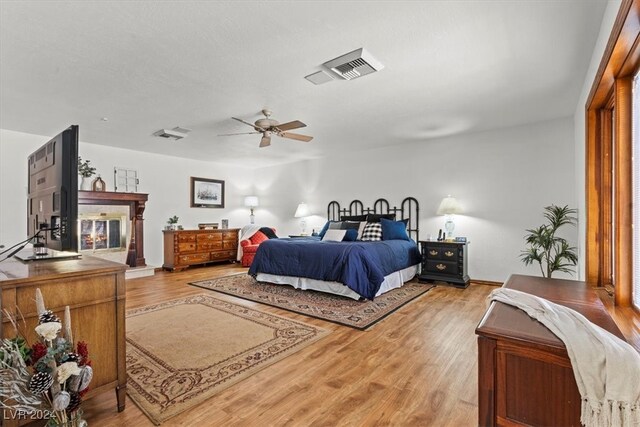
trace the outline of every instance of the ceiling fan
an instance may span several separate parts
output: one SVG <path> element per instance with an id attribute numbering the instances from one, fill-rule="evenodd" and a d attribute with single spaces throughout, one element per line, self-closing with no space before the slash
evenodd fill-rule
<path id="1" fill-rule="evenodd" d="M 232 117 L 235 120 L 252 127 L 256 132 L 250 132 L 218 135 L 221 136 L 226 136 L 248 134 L 262 134 L 261 143 L 260 141 L 259 147 L 268 147 L 271 143 L 271 136 L 276 135 L 280 137 L 307 142 L 311 141 L 313 137 L 305 135 L 288 132 L 289 130 L 301 128 L 307 126 L 302 122 L 297 120 L 281 124 L 277 121 L 270 118 L 272 111 L 265 108 L 261 113 L 266 117 L 258 120 L 253 124 L 238 118 Z"/>

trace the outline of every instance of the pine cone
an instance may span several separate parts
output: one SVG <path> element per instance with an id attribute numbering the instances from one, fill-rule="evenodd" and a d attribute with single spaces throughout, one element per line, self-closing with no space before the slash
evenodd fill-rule
<path id="1" fill-rule="evenodd" d="M 68 353 L 64 359 L 64 362 L 74 362 L 78 363 L 80 362 L 82 358 L 78 353 L 75 353 L 71 352 L 73 353 Z"/>
<path id="2" fill-rule="evenodd" d="M 71 391 L 70 396 L 70 400 L 69 404 L 66 409 L 67 413 L 69 413 L 75 411 L 80 405 L 82 401 L 82 400 L 79 394 Z"/>
<path id="3" fill-rule="evenodd" d="M 36 395 L 39 395 L 45 392 L 50 388 L 53 383 L 53 378 L 49 373 L 45 372 L 38 372 L 32 376 L 29 382 L 28 387 L 31 392 Z"/>
<path id="4" fill-rule="evenodd" d="M 39 317 L 39 324 L 47 323 L 48 322 L 56 322 L 60 323 L 61 322 L 58 316 L 57 316 L 50 310 L 45 310 Z"/>

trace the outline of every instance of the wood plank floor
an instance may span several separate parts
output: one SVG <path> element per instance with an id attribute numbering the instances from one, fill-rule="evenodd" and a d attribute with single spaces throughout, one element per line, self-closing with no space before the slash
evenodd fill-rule
<path id="1" fill-rule="evenodd" d="M 207 279 L 247 271 L 235 264 L 191 269 L 177 273 L 159 272 L 154 277 L 127 280 L 127 309 L 190 295 L 208 292 L 216 297 L 332 330 L 329 336 L 218 394 L 206 402 L 166 422 L 163 426 L 415 426 L 477 426 L 477 348 L 474 330 L 486 308 L 485 298 L 494 287 L 474 284 L 464 290 L 443 286 L 438 286 L 375 325 L 368 331 L 362 331 L 187 285 L 191 281 Z M 114 393 L 108 392 L 83 403 L 86 418 L 91 426 L 149 426 L 153 425 L 128 397 L 125 411 L 117 413 Z"/>

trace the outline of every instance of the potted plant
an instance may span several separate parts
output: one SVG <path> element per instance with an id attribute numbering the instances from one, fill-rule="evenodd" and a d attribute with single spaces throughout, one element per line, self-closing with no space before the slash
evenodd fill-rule
<path id="1" fill-rule="evenodd" d="M 167 222 L 168 224 L 167 229 L 170 230 L 174 230 L 178 228 L 177 224 L 179 220 L 179 217 L 175 215 L 174 216 L 169 218 Z"/>
<path id="2" fill-rule="evenodd" d="M 554 205 L 544 207 L 545 211 L 544 216 L 549 222 L 534 229 L 528 229 L 524 239 L 529 246 L 519 255 L 526 266 L 538 262 L 543 277 L 551 278 L 554 271 L 573 273 L 571 266 L 577 265 L 578 258 L 575 247 L 570 246 L 568 242 L 563 238 L 556 236 L 558 229 L 565 225 L 575 225 L 578 219 L 574 216 L 577 212 L 576 209 L 571 209 L 567 206 L 561 207 Z"/>
<path id="3" fill-rule="evenodd" d="M 78 173 L 82 178 L 80 186 L 80 190 L 89 191 L 92 189 L 92 184 L 90 179 L 96 172 L 96 168 L 90 165 L 91 161 L 87 160 L 83 161 L 79 155 L 78 160 Z"/>

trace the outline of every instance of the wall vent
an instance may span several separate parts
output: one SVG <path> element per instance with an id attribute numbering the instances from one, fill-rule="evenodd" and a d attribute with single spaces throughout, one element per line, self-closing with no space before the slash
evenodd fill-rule
<path id="1" fill-rule="evenodd" d="M 177 141 L 186 137 L 188 133 L 191 129 L 180 127 L 179 126 L 172 129 L 161 129 L 156 132 L 152 135 L 168 139 L 173 139 Z"/>
<path id="2" fill-rule="evenodd" d="M 384 66 L 367 51 L 363 47 L 324 63 L 323 65 L 344 79 L 349 80 L 361 77 L 365 75 L 373 73 L 384 68 Z"/>

